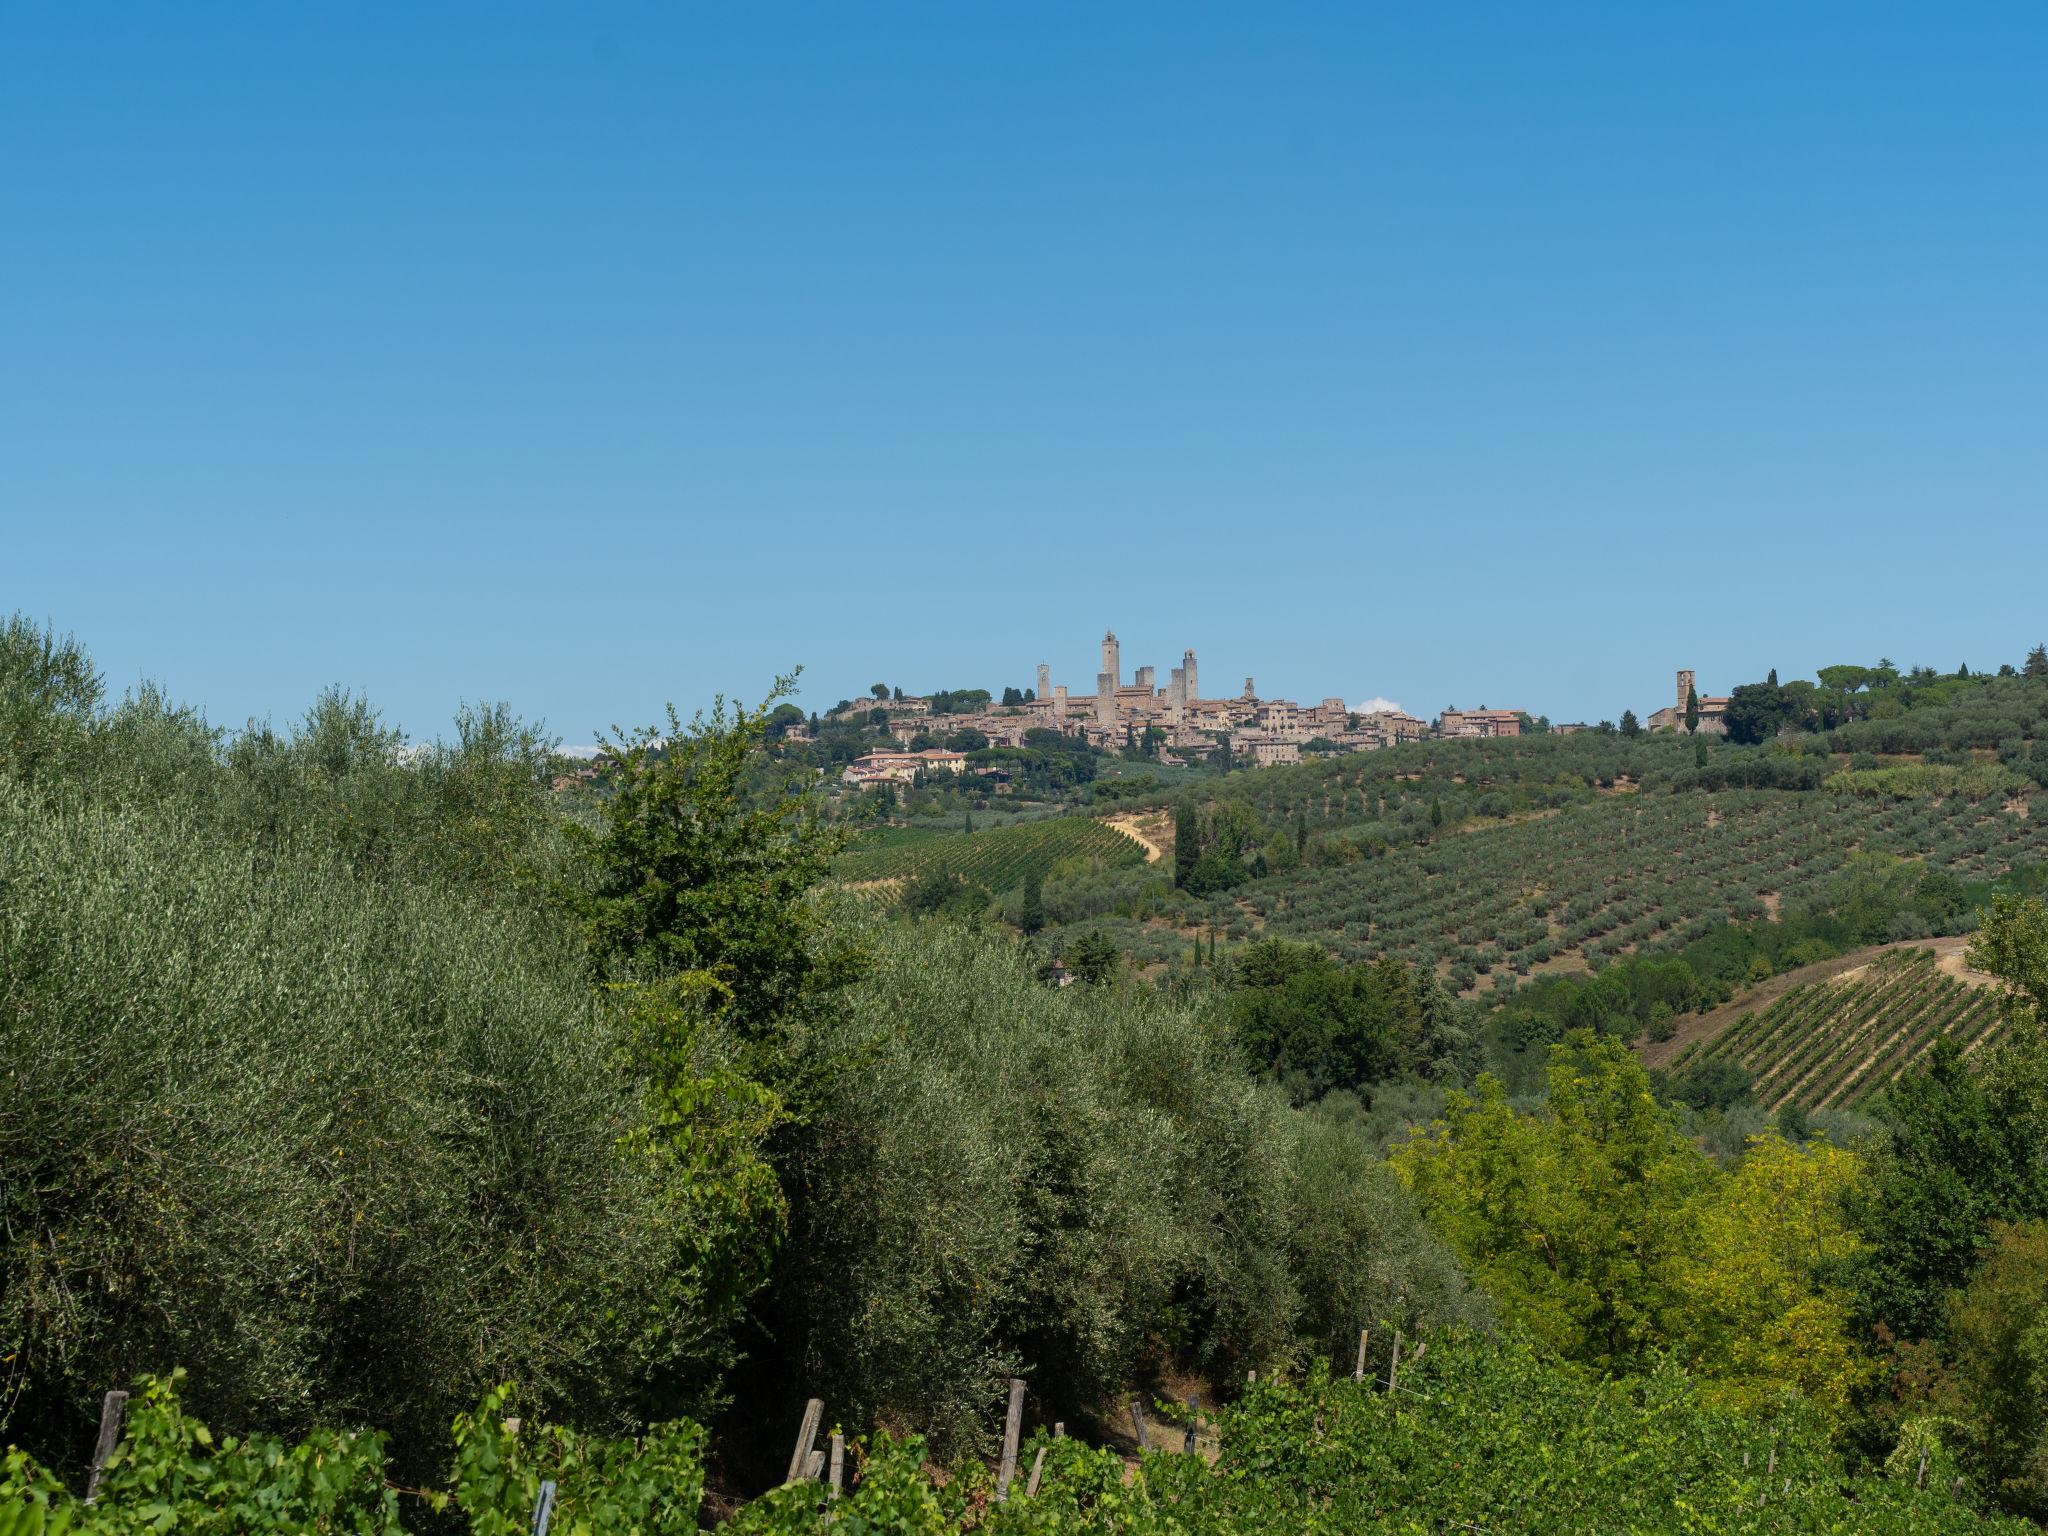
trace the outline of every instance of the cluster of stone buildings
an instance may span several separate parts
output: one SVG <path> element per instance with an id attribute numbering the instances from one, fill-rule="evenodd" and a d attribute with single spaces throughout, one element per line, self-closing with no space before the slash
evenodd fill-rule
<path id="1" fill-rule="evenodd" d="M 1313 705 L 1258 697 L 1254 679 L 1245 677 L 1242 692 L 1230 697 L 1203 697 L 1196 653 L 1186 650 L 1161 687 L 1155 666 L 1138 666 L 1128 683 L 1123 676 L 1118 639 L 1112 631 L 1103 637 L 1093 691 L 1082 695 L 1053 682 L 1049 665 L 1040 662 L 1032 695 L 1020 705 L 990 706 L 972 713 L 932 717 L 928 700 L 910 697 L 849 705 L 850 710 L 880 709 L 888 715 L 888 732 L 906 745 L 920 735 L 974 729 L 995 745 L 1021 746 L 1028 731 L 1048 728 L 1111 751 L 1149 742 L 1163 763 L 1210 757 L 1227 746 L 1234 760 L 1255 765 L 1299 762 L 1303 746 L 1321 740 L 1340 750 L 1369 750 L 1432 735 L 1430 723 L 1397 711 L 1355 712 L 1340 698 L 1330 696 Z M 919 771 L 892 767 L 896 754 L 872 754 L 847 770 L 847 782 L 878 782 L 874 774 Z"/>
<path id="2" fill-rule="evenodd" d="M 1234 762 L 1257 766 L 1300 762 L 1304 746 L 1319 742 L 1341 751 L 1363 751 L 1428 738 L 1497 738 L 1523 735 L 1526 716 L 1520 710 L 1446 707 L 1433 724 L 1396 710 L 1356 712 L 1335 696 L 1312 705 L 1259 697 L 1250 676 L 1235 697 L 1207 698 L 1201 692 L 1196 654 L 1188 649 L 1161 688 L 1154 666 L 1139 666 L 1128 683 L 1123 679 L 1118 638 L 1111 631 L 1103 637 L 1093 693 L 1077 694 L 1052 681 L 1050 666 L 1038 664 L 1034 691 L 1021 703 L 934 716 L 928 698 L 908 697 L 850 703 L 844 712 L 883 711 L 888 731 L 905 750 L 870 753 L 844 769 L 842 780 L 850 786 L 914 783 L 921 774 L 965 771 L 964 753 L 933 748 L 908 750 L 918 736 L 943 736 L 963 730 L 977 731 L 993 745 L 1022 747 L 1028 732 L 1046 728 L 1111 751 L 1147 745 L 1164 764 L 1209 757 L 1227 747 Z M 1649 729 L 1683 729 L 1696 675 L 1688 669 L 1676 673 L 1675 705 L 1658 710 L 1645 722 Z M 1726 697 L 1697 698 L 1697 730 L 1724 735 Z M 1551 727 L 1561 734 L 1587 729 L 1582 723 Z"/>
<path id="3" fill-rule="evenodd" d="M 1662 708 L 1651 714 L 1645 723 L 1649 730 L 1685 730 L 1689 701 L 1695 694 L 1695 672 L 1690 669 L 1679 669 L 1675 675 L 1675 705 Z M 1696 731 L 1702 734 L 1725 735 L 1727 728 L 1725 716 L 1730 701 L 1728 696 L 1698 696 Z"/>
<path id="4" fill-rule="evenodd" d="M 913 785 L 921 774 L 932 772 L 960 773 L 966 766 L 966 757 L 962 752 L 940 749 L 925 749 L 914 751 L 868 753 L 849 765 L 842 772 L 842 783 L 860 789 L 881 785 Z"/>

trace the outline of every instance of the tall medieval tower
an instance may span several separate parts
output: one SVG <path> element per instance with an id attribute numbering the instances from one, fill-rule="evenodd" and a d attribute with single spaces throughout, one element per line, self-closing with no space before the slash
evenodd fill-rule
<path id="1" fill-rule="evenodd" d="M 1690 669 L 1681 669 L 1676 672 L 1676 712 L 1681 717 L 1685 714 L 1689 697 L 1694 693 L 1695 673 Z"/>
<path id="2" fill-rule="evenodd" d="M 1112 692 L 1121 682 L 1119 642 L 1113 631 L 1106 631 L 1101 647 L 1101 672 L 1109 677 Z"/>
<path id="3" fill-rule="evenodd" d="M 1196 655 L 1192 649 L 1186 649 L 1184 653 L 1182 670 L 1184 682 L 1183 701 L 1191 703 L 1199 698 Z"/>
<path id="4" fill-rule="evenodd" d="M 1042 662 L 1037 665 L 1036 674 L 1036 697 L 1041 700 L 1049 699 L 1051 693 L 1050 672 L 1049 665 Z"/>

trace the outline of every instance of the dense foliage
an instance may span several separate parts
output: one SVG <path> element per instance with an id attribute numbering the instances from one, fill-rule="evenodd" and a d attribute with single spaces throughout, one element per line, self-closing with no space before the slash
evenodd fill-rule
<path id="1" fill-rule="evenodd" d="M 1168 854 L 1149 864 L 1136 837 L 1079 816 L 877 835 L 860 858 L 899 858 L 901 904 L 820 890 L 835 845 L 790 752 L 799 719 L 769 703 L 632 734 L 574 769 L 502 706 L 464 711 L 447 742 L 410 743 L 360 699 L 331 691 L 292 727 L 223 733 L 148 690 L 113 706 L 79 648 L 18 621 L 0 631 L 0 1418 L 0 1521 L 97 1529 L 525 1530 L 541 1479 L 557 1483 L 559 1532 L 694 1530 L 705 1470 L 739 1493 L 774 1482 L 802 1399 L 818 1393 L 855 1439 L 855 1485 L 834 1522 L 893 1529 L 1351 1529 L 1934 1530 L 1971 1528 L 1970 1498 L 2042 1508 L 2041 1337 L 2048 1131 L 2048 912 L 2021 898 L 2042 824 L 2004 796 L 2033 757 L 2001 746 L 1994 770 L 1871 781 L 1897 764 L 1599 732 L 1505 744 L 1447 743 L 1132 795 L 1119 805 Z M 1620 1044 L 1757 977 L 1860 942 L 1980 926 L 1972 961 L 2003 980 L 1997 1023 L 1915 1064 L 1913 1049 L 1955 1033 L 1907 961 L 1846 1045 L 1801 1044 L 1684 1086 L 1707 1109 L 1673 1108 Z M 1113 1450 L 1048 1440 L 1042 1491 L 993 1504 L 983 1466 L 1011 1374 L 1030 1380 L 1035 1413 L 1103 1438 L 1122 1394 L 1200 1387 L 1221 1458 L 1148 1456 L 1129 1477 Z M 1871 1140 L 1695 1134 L 1756 1083 L 1770 1102 L 1861 1102 L 1882 1115 Z M 149 1378 L 98 1506 L 82 1509 L 40 1467 L 81 1467 L 102 1388 Z M 1962 689 L 1907 677 L 1911 718 L 2027 704 L 2035 679 Z M 1372 1327 L 1372 1371 L 1391 1375 L 1393 1334 L 1432 1341 L 1389 1393 L 1323 1379 Z M 809 1484 L 743 1505 L 737 1528 L 812 1529 L 821 1500 Z M 1541 978 L 1488 1019 L 1478 976 Z M 1855 704 L 1830 731 L 1891 723 L 1882 701 Z M 522 1381 L 529 1428 L 495 1383 Z"/>
<path id="2" fill-rule="evenodd" d="M 1409 1533 L 1444 1529 L 1752 1536 L 1788 1533 L 1924 1536 L 2033 1530 L 2026 1522 L 1982 1517 L 1959 1494 L 1954 1462 L 1937 1448 L 1925 1462 L 1910 1457 L 1879 1474 L 1849 1477 L 1814 1418 L 1791 1402 L 1768 1427 L 1710 1404 L 1678 1370 L 1663 1367 L 1638 1383 L 1599 1383 L 1551 1365 L 1526 1347 L 1437 1332 L 1385 1383 L 1332 1380 L 1320 1368 L 1302 1381 L 1261 1380 L 1233 1404 L 1205 1415 L 1212 1454 L 1146 1451 L 1136 1459 L 1040 1431 L 1022 1446 L 1021 1464 L 1036 1470 L 997 1498 L 986 1467 L 961 1466 L 945 1479 L 929 1475 L 924 1441 L 882 1434 L 849 1448 L 850 1490 L 836 1501 L 815 1481 L 786 1485 L 739 1510 L 728 1526 L 738 1536 L 790 1536 L 829 1529 L 939 1536 L 968 1531 L 1116 1536 L 1236 1536 L 1248 1532 Z M 99 1505 L 85 1510 L 40 1469 L 16 1456 L 0 1474 L 0 1516 L 25 1536 L 70 1531 L 86 1536 L 151 1527 L 201 1531 L 396 1533 L 415 1508 L 447 1507 L 477 1536 L 523 1532 L 542 1477 L 557 1482 L 552 1530 L 575 1536 L 652 1536 L 696 1530 L 702 1481 L 701 1434 L 691 1423 L 653 1426 L 643 1443 L 590 1441 L 549 1427 L 532 1432 L 501 1421 L 502 1394 L 458 1420 L 452 1485 L 403 1502 L 381 1484 L 377 1442 L 324 1434 L 297 1446 L 213 1439 L 157 1390 L 111 1470 Z"/>

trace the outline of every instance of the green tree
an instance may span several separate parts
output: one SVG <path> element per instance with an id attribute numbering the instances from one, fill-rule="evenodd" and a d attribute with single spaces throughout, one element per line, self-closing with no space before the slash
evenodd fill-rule
<path id="1" fill-rule="evenodd" d="M 1974 1459 L 1987 1485 L 2006 1506 L 2038 1518 L 2048 1514 L 2048 1222 L 1993 1227 L 1989 1255 L 1970 1283 L 1950 1304 L 1949 1331 Z"/>
<path id="2" fill-rule="evenodd" d="M 79 739 L 92 722 L 104 696 L 104 683 L 85 651 L 69 636 L 60 637 L 16 613 L 0 624 L 0 773 L 28 781 L 69 742 Z"/>
<path id="3" fill-rule="evenodd" d="M 877 701 L 887 701 L 890 697 L 889 685 L 879 682 L 871 684 L 869 692 Z"/>
<path id="4" fill-rule="evenodd" d="M 1432 797 L 1429 812 L 1429 820 L 1432 831 L 1439 831 L 1443 826 L 1445 817 L 1440 797 Z"/>
<path id="5" fill-rule="evenodd" d="M 1174 884 L 1185 889 L 1202 853 L 1197 813 L 1191 801 L 1184 799 L 1176 805 L 1175 818 Z"/>
<path id="6" fill-rule="evenodd" d="M 645 978 L 688 974 L 729 1024 L 749 1039 L 769 1035 L 815 987 L 844 979 L 840 964 L 818 962 L 819 919 L 805 898 L 838 846 L 837 835 L 821 826 L 814 804 L 794 792 L 762 798 L 750 794 L 749 773 L 767 714 L 794 684 L 783 678 L 758 710 L 720 700 L 685 728 L 671 706 L 666 729 L 651 726 L 603 745 L 610 777 L 598 828 L 586 837 L 589 885 L 568 893 L 598 964 Z"/>
<path id="7" fill-rule="evenodd" d="M 1297 855 L 1305 855 L 1308 842 L 1309 833 L 1306 809 L 1302 808 L 1297 810 L 1294 832 L 1294 844 Z"/>
<path id="8" fill-rule="evenodd" d="M 1705 739 L 1696 736 L 1694 740 L 1694 763 L 1696 768 L 1705 768 L 1708 764 L 1708 749 Z"/>
<path id="9" fill-rule="evenodd" d="M 1760 744 L 1776 734 L 1786 720 L 1787 706 L 1782 689 L 1773 681 L 1762 684 L 1745 684 L 1733 689 L 1724 717 L 1729 739 L 1739 744 Z"/>
<path id="10" fill-rule="evenodd" d="M 1397 1149 L 1394 1166 L 1479 1283 L 1514 1317 L 1566 1358 L 1605 1369 L 1640 1369 L 1677 1330 L 1683 1263 L 1694 1247 L 1693 1201 L 1711 1179 L 1711 1169 L 1652 1096 L 1644 1070 L 1623 1043 L 1578 1031 L 1551 1052 L 1548 1114 L 1520 1115 L 1511 1108 L 1502 1082 L 1490 1075 L 1480 1077 L 1476 1099 L 1452 1092 L 1442 1121 Z"/>
<path id="11" fill-rule="evenodd" d="M 1043 902 L 1041 877 L 1035 870 L 1025 879 L 1020 906 L 1019 926 L 1026 935 L 1035 935 L 1045 927 L 1046 917 Z"/>
<path id="12" fill-rule="evenodd" d="M 1113 977 L 1121 960 L 1120 952 L 1110 940 L 1098 932 L 1090 931 L 1077 938 L 1069 946 L 1064 958 L 1069 969 L 1078 980 L 1091 985 L 1101 985 Z"/>
<path id="13" fill-rule="evenodd" d="M 1946 1295 L 1967 1282 L 1994 1222 L 2048 1217 L 2048 1165 L 2039 1154 L 2048 1132 L 2048 1091 L 2036 1053 L 2000 1052 L 1981 1076 L 1972 1072 L 1954 1040 L 1937 1039 L 1920 1071 L 1903 1076 L 1887 1094 L 1886 1125 L 1871 1154 L 1868 1179 L 1850 1196 L 1850 1210 L 1865 1242 L 1852 1271 L 1862 1317 L 1908 1339 L 1940 1336 Z"/>
<path id="14" fill-rule="evenodd" d="M 2022 670 L 2025 677 L 2038 679 L 2048 677 L 2048 644 L 2038 644 L 2028 652 Z"/>
<path id="15" fill-rule="evenodd" d="M 1695 688 L 1689 686 L 1687 696 L 1684 717 L 1685 726 L 1688 733 L 1696 733 L 1700 714 L 1698 696 Z"/>
<path id="16" fill-rule="evenodd" d="M 1625 709 L 1621 714 L 1619 726 L 1620 732 L 1624 737 L 1635 738 L 1641 735 L 1643 729 L 1640 722 L 1632 710 Z"/>

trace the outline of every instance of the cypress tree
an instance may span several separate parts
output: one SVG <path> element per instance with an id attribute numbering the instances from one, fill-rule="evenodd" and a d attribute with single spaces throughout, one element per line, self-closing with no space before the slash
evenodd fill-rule
<path id="1" fill-rule="evenodd" d="M 1196 816 L 1191 804 L 1184 800 L 1175 809 L 1175 858 L 1174 881 L 1176 888 L 1184 888 L 1199 857 L 1199 835 Z"/>
<path id="2" fill-rule="evenodd" d="M 1696 688 L 1689 688 L 1684 718 L 1687 732 L 1696 734 L 1699 720 L 1699 703 Z"/>
<path id="3" fill-rule="evenodd" d="M 1442 827 L 1444 820 L 1444 814 L 1441 803 L 1440 797 L 1432 797 L 1429 814 L 1430 824 L 1433 830 L 1438 830 Z"/>
<path id="4" fill-rule="evenodd" d="M 1305 855 L 1306 846 L 1308 839 L 1308 825 L 1305 807 L 1297 811 L 1295 838 L 1296 849 L 1298 854 Z"/>
<path id="5" fill-rule="evenodd" d="M 1045 925 L 1045 917 L 1042 900 L 1041 877 L 1034 871 L 1027 879 L 1024 888 L 1019 920 L 1020 929 L 1027 935 L 1034 935 L 1042 930 Z"/>

